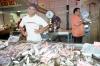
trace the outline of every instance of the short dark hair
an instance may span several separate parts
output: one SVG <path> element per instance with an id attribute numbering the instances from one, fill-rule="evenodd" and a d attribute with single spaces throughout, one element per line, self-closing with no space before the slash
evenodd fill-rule
<path id="1" fill-rule="evenodd" d="M 29 4 L 28 7 L 34 7 L 37 11 L 37 5 L 35 4 Z"/>
<path id="2" fill-rule="evenodd" d="M 77 12 L 77 11 L 81 9 L 79 8 L 74 8 L 73 13 Z"/>

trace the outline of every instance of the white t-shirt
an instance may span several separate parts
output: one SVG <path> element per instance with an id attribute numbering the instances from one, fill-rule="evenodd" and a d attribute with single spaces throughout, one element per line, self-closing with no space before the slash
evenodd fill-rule
<path id="1" fill-rule="evenodd" d="M 32 41 L 37 42 L 42 40 L 40 33 L 36 33 L 34 32 L 36 28 L 38 31 L 39 27 L 39 26 L 43 26 L 44 27 L 48 25 L 46 21 L 39 16 L 35 14 L 33 17 L 31 17 L 28 15 L 22 18 L 22 20 L 20 24 L 21 27 L 25 26 L 26 27 L 27 37 L 27 41 Z"/>

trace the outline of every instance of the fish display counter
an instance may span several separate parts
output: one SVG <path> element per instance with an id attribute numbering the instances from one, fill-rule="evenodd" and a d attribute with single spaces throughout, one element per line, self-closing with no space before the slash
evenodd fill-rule
<path id="1" fill-rule="evenodd" d="M 83 53 L 85 52 L 84 49 L 83 45 L 85 44 L 72 44 L 59 42 L 53 43 L 55 42 L 48 42 L 44 41 L 36 43 L 32 42 L 27 42 L 23 41 L 17 42 L 13 44 L 8 43 L 7 45 L 7 41 L 3 42 L 5 43 L 1 42 L 0 43 L 0 62 L 1 66 L 76 66 L 74 65 L 78 66 L 82 66 L 80 65 L 82 64 L 86 66 L 87 63 L 87 66 L 99 66 L 100 64 L 98 61 L 98 60 L 93 60 L 95 59 L 91 56 L 88 56 Z M 92 46 L 90 47 L 89 45 L 93 45 L 91 44 L 88 45 L 88 47 L 91 48 L 92 48 Z M 99 56 L 98 59 L 100 59 Z M 87 45 L 85 46 L 87 47 Z M 87 50 L 89 51 L 91 50 Z M 95 63 L 93 62 L 95 61 Z"/>

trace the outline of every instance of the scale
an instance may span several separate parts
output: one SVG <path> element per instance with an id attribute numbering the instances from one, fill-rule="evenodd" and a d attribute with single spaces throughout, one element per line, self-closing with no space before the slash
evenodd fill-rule
<path id="1" fill-rule="evenodd" d="M 49 11 L 46 12 L 46 16 L 48 19 L 52 19 L 54 15 L 54 12 L 49 10 Z"/>
<path id="2" fill-rule="evenodd" d="M 49 10 L 49 11 L 46 12 L 46 16 L 49 20 L 49 25 L 50 23 L 49 30 L 49 32 L 52 32 L 52 27 L 54 26 L 50 25 L 52 24 L 52 19 L 54 15 L 54 12 Z"/>

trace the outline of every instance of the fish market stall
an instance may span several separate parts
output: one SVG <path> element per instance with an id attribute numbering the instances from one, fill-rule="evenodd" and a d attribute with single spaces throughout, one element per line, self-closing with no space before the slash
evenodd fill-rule
<path id="1" fill-rule="evenodd" d="M 91 44 L 71 44 L 59 42 L 58 43 L 48 42 L 44 41 L 36 43 L 32 42 L 30 42 L 20 41 L 13 44 L 14 43 L 10 44 L 9 42 L 5 41 L 6 42 L 0 42 L 0 64 L 3 66 L 17 66 L 15 65 L 20 66 L 76 66 L 74 65 L 78 66 L 82 66 L 80 65 L 82 64 L 86 66 L 87 63 L 87 66 L 99 66 L 100 64 L 99 59 L 100 61 L 100 54 L 99 49 L 95 51 L 99 51 L 94 53 L 97 54 L 96 53 L 98 54 L 93 56 L 93 52 L 91 52 L 91 50 L 91 49 L 93 50 L 93 45 Z M 91 54 L 89 57 L 89 55 L 86 55 L 86 53 L 89 53 L 90 54 L 89 51 L 92 53 Z M 95 58 L 94 56 L 97 56 L 98 55 L 97 59 L 99 60 L 94 60 Z M 84 50 L 85 48 L 86 50 L 86 51 Z M 86 48 L 89 47 L 88 49 Z"/>

